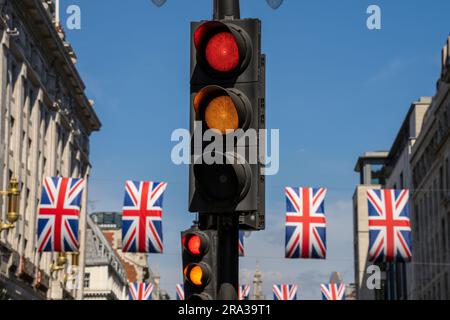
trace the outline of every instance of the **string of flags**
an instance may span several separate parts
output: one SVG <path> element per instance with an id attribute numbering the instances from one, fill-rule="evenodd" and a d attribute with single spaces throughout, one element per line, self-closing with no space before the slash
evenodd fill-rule
<path id="1" fill-rule="evenodd" d="M 176 300 L 181 301 L 185 300 L 184 285 L 182 284 L 177 284 L 176 287 Z"/>
<path id="2" fill-rule="evenodd" d="M 283 301 L 288 301 L 297 300 L 298 285 L 288 284 L 283 284 L 281 285 L 273 285 L 273 288 L 274 300 Z"/>
<path id="3" fill-rule="evenodd" d="M 322 284 L 321 286 L 322 300 L 337 301 L 341 301 L 345 300 L 345 291 L 346 287 L 345 284 L 341 283 L 337 284 L 338 283 L 331 283 L 329 284 Z"/>
<path id="4" fill-rule="evenodd" d="M 60 177 L 46 177 L 43 182 L 37 220 L 37 244 L 39 252 L 79 252 L 79 220 L 83 193 L 87 182 L 83 179 Z M 367 189 L 369 245 L 368 256 L 370 262 L 410 262 L 412 258 L 412 240 L 409 207 L 409 190 L 375 189 Z M 285 231 L 285 259 L 326 259 L 327 252 L 325 200 L 327 188 L 287 187 L 285 191 L 286 202 Z M 123 252 L 163 254 L 164 250 L 162 227 L 163 217 L 163 197 L 168 185 L 164 182 L 134 181 L 126 181 L 122 220 L 122 238 Z M 275 300 L 296 300 L 298 287 L 294 285 L 274 285 L 273 290 Z M 322 296 L 328 300 L 343 300 L 345 285 L 321 285 Z M 140 297 L 139 292 L 147 293 L 153 291 L 151 286 L 139 290 L 138 284 L 130 284 L 130 297 Z M 244 231 L 239 233 L 239 255 L 244 257 Z M 250 287 L 242 286 L 238 297 L 247 297 Z M 177 297 L 184 300 L 184 289 L 177 286 Z"/>
<path id="5" fill-rule="evenodd" d="M 238 300 L 240 301 L 249 300 L 250 292 L 250 285 L 240 285 L 238 288 Z"/>
<path id="6" fill-rule="evenodd" d="M 152 294 L 154 289 L 154 285 L 151 283 L 147 283 L 141 282 L 139 283 L 133 283 L 129 284 L 129 300 L 142 301 L 152 300 Z"/>

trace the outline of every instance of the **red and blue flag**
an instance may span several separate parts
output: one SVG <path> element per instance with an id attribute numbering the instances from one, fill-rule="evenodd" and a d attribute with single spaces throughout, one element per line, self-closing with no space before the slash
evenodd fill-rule
<path id="1" fill-rule="evenodd" d="M 333 283 L 329 284 L 322 284 L 321 287 L 322 296 L 322 300 L 327 300 L 338 301 L 345 300 L 345 284 L 341 283 L 337 284 L 338 283 Z"/>
<path id="2" fill-rule="evenodd" d="M 412 258 L 412 243 L 411 228 L 408 203 L 409 199 L 409 190 L 395 190 L 386 189 L 382 190 L 367 190 L 369 221 L 369 261 L 374 262 L 410 262 Z"/>
<path id="3" fill-rule="evenodd" d="M 322 259 L 326 259 L 326 221 L 324 203 L 325 197 L 327 190 L 324 188 L 294 188 L 286 187 L 285 192 L 287 202 L 286 225 L 286 236 L 285 257 L 289 259 L 305 258 Z"/>
<path id="4" fill-rule="evenodd" d="M 145 182 L 127 181 L 124 203 L 122 221 L 123 221 L 122 232 L 123 252 L 146 253 L 163 253 L 162 219 L 162 214 L 163 194 L 168 184 L 161 182 Z"/>
<path id="5" fill-rule="evenodd" d="M 275 285 L 273 286 L 274 300 L 283 300 L 281 301 L 297 300 L 297 296 L 298 286 L 296 285 L 291 285 L 283 284 L 281 285 Z"/>
<path id="6" fill-rule="evenodd" d="M 247 300 L 249 300 L 250 292 L 250 285 L 240 285 L 238 289 L 238 297 L 240 301 Z"/>
<path id="7" fill-rule="evenodd" d="M 245 232 L 244 231 L 240 231 L 239 234 L 239 255 L 240 257 L 244 257 L 245 256 L 244 239 Z"/>
<path id="8" fill-rule="evenodd" d="M 144 283 L 140 282 L 142 283 L 131 283 L 129 286 L 129 300 L 144 301 L 148 300 L 152 300 L 152 294 L 154 289 L 154 285 L 150 283 Z"/>
<path id="9" fill-rule="evenodd" d="M 182 301 L 185 300 L 184 285 L 182 284 L 177 284 L 176 287 L 176 300 Z"/>
<path id="10" fill-rule="evenodd" d="M 79 248 L 79 236 L 78 238 L 80 209 L 84 184 L 84 179 L 67 178 L 59 177 L 46 177 L 43 182 L 42 192 L 38 211 L 37 224 L 37 244 L 39 252 L 78 252 Z"/>

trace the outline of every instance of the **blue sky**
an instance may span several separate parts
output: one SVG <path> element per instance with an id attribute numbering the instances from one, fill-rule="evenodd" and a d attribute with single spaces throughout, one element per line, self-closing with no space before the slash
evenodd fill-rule
<path id="1" fill-rule="evenodd" d="M 267 84 L 267 128 L 280 129 L 281 145 L 280 173 L 267 179 L 267 230 L 250 236 L 246 241 L 247 258 L 241 259 L 241 283 L 250 282 L 257 261 L 263 270 L 265 294 L 271 299 L 271 284 L 294 282 L 300 286 L 300 299 L 320 299 L 319 285 L 327 281 L 332 270 L 341 272 L 347 284 L 353 282 L 352 196 L 358 177 L 353 171 L 356 158 L 365 151 L 389 149 L 410 104 L 420 96 L 433 95 L 440 70 L 440 51 L 450 31 L 449 0 L 401 0 L 391 1 L 371 0 L 286 0 L 278 10 L 271 10 L 263 0 L 248 0 L 241 3 L 242 17 L 259 17 L 263 22 L 263 48 L 268 57 Z M 61 0 L 63 21 L 66 6 L 77 3 L 82 9 L 82 30 L 68 31 L 68 37 L 79 56 L 78 68 L 86 84 L 88 96 L 96 101 L 95 107 L 103 124 L 101 132 L 94 135 L 91 141 L 92 178 L 90 184 L 90 211 L 121 210 L 125 179 L 164 181 L 169 183 L 164 206 L 164 233 L 166 254 L 149 256 L 151 265 L 162 277 L 162 285 L 174 297 L 175 284 L 182 281 L 179 240 L 179 232 L 189 227 L 194 216 L 187 212 L 187 167 L 172 165 L 170 155 L 173 144 L 170 140 L 173 129 L 189 127 L 189 21 L 211 18 L 211 0 L 170 0 L 159 9 L 149 0 Z M 323 186 L 329 189 L 326 204 L 328 219 L 328 259 L 324 261 L 283 260 L 285 205 L 283 191 L 284 186 Z M 382 10 L 382 30 L 370 31 L 366 28 L 366 9 L 371 4 L 378 4 Z"/>

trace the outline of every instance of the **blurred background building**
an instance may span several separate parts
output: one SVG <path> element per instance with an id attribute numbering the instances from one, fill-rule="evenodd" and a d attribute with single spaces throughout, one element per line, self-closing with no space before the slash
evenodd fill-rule
<path id="1" fill-rule="evenodd" d="M 119 258 L 124 268 L 126 278 L 129 283 L 140 282 L 148 282 L 154 284 L 155 288 L 153 292 L 153 300 L 161 300 L 170 299 L 170 298 L 166 291 L 161 289 L 160 284 L 160 279 L 159 275 L 153 272 L 149 264 L 148 254 L 140 253 L 126 253 L 122 252 L 122 213 L 118 212 L 96 212 L 91 215 L 92 219 L 99 228 L 107 241 Z"/>
<path id="2" fill-rule="evenodd" d="M 437 89 L 434 97 L 422 97 L 411 105 L 389 152 L 367 153 L 359 158 L 355 169 L 360 175 L 360 184 L 357 188 L 354 199 L 355 269 L 357 299 L 403 300 L 410 299 L 430 300 L 446 300 L 450 298 L 450 184 L 450 36 L 442 51 L 441 74 L 437 82 Z M 380 290 L 368 290 L 367 285 L 367 267 L 371 264 L 367 261 L 368 239 L 368 218 L 366 188 L 410 189 L 409 207 L 412 232 L 412 263 L 384 263 L 378 264 L 382 271 Z"/>

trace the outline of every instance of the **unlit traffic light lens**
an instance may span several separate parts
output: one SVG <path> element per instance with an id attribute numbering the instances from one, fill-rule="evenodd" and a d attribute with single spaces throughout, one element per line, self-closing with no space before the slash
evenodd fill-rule
<path id="1" fill-rule="evenodd" d="M 202 185 L 202 189 L 205 190 L 211 199 L 215 199 L 220 201 L 224 201 L 236 198 L 240 192 L 239 187 L 238 179 L 232 165 L 221 164 L 214 164 L 212 165 L 202 165 L 198 167 L 198 177 Z"/>
<path id="2" fill-rule="evenodd" d="M 234 103 L 230 96 L 220 96 L 211 100 L 207 106 L 205 112 L 205 119 L 207 126 L 211 129 L 216 130 L 223 134 L 227 133 L 227 130 L 231 130 L 233 131 L 239 128 L 239 117 Z"/>
<path id="3" fill-rule="evenodd" d="M 228 72 L 232 71 L 238 67 L 240 59 L 239 48 L 235 38 L 230 32 L 221 32 L 211 37 L 207 44 L 205 51 L 206 59 L 211 68 L 217 71 L 222 72 Z"/>

